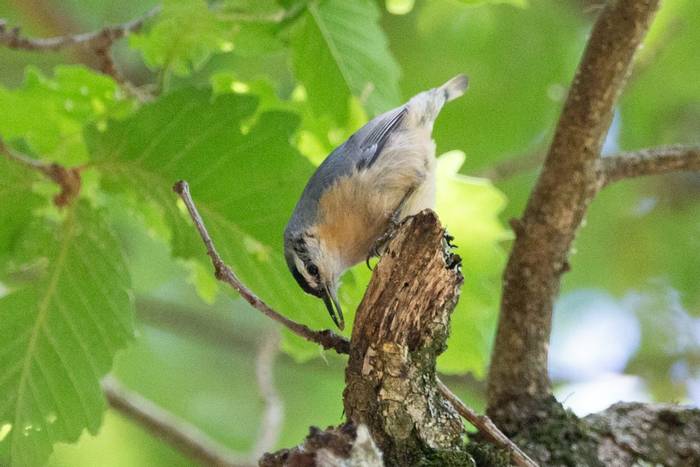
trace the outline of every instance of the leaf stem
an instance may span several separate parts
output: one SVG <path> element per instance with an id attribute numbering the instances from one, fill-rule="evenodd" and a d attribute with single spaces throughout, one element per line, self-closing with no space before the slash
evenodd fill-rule
<path id="1" fill-rule="evenodd" d="M 0 153 L 4 154 L 8 160 L 12 161 L 32 170 L 38 171 L 57 184 L 61 190 L 54 198 L 54 204 L 59 207 L 67 206 L 79 195 L 81 187 L 81 174 L 82 167 L 67 168 L 57 163 L 49 163 L 35 159 L 12 149 L 0 137 Z"/>
<path id="2" fill-rule="evenodd" d="M 184 203 L 206 248 L 207 253 L 210 258 L 215 270 L 215 277 L 219 280 L 228 284 L 235 290 L 251 305 L 266 316 L 283 325 L 295 334 L 305 339 L 320 345 L 325 349 L 333 349 L 340 354 L 349 352 L 349 341 L 343 337 L 336 334 L 330 330 L 318 331 L 313 330 L 284 316 L 273 309 L 258 297 L 246 286 L 240 280 L 228 265 L 222 259 L 216 249 L 204 223 L 192 199 L 187 182 L 179 180 L 172 188 L 178 194 Z"/>

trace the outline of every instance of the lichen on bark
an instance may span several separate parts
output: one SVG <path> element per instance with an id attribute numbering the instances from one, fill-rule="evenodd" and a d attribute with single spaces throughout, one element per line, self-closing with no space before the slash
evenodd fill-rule
<path id="1" fill-rule="evenodd" d="M 346 372 L 346 388 L 344 394 L 344 407 L 349 419 L 356 423 L 365 423 L 383 453 L 386 465 L 469 465 L 473 462 L 464 449 L 464 428 L 460 417 L 438 392 L 436 384 L 435 365 L 437 356 L 445 350 L 451 312 L 455 307 L 463 280 L 460 270 L 458 257 L 452 253 L 443 229 L 433 212 L 425 211 L 406 220 L 389 243 L 379 263 L 357 312 L 352 335 L 350 356 Z"/>
<path id="2" fill-rule="evenodd" d="M 604 411 L 587 417 L 583 419 L 598 439 L 598 456 L 605 465 L 631 466 L 644 464 L 679 466 L 700 466 L 700 409 L 667 404 L 617 403 Z"/>

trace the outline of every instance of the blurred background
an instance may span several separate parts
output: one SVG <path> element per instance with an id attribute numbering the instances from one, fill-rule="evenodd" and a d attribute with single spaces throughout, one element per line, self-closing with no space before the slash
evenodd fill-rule
<path id="1" fill-rule="evenodd" d="M 465 224 L 486 205 L 487 252 L 480 252 L 481 231 L 450 222 L 466 260 L 465 311 L 456 317 L 450 352 L 441 363 L 446 383 L 475 408 L 483 410 L 486 368 L 497 317 L 499 279 L 509 247 L 507 220 L 522 213 L 600 1 L 570 0 L 504 0 L 499 2 L 389 0 L 376 2 L 379 20 L 400 73 L 401 100 L 464 71 L 472 78 L 468 96 L 446 107 L 435 127 L 438 154 L 449 153 L 443 168 L 474 205 L 456 206 L 442 193 L 441 206 Z M 600 410 L 619 400 L 664 401 L 700 405 L 700 174 L 682 174 L 621 182 L 605 189 L 593 203 L 576 243 L 555 312 L 550 367 L 558 398 L 580 416 Z M 136 294 L 138 338 L 117 356 L 114 372 L 125 384 L 192 423 L 235 451 L 247 452 L 254 448 L 269 399 L 282 411 L 276 448 L 300 443 L 311 425 L 324 427 L 342 421 L 343 358 L 301 346 L 285 337 L 279 353 L 269 344 L 280 339 L 277 327 L 232 295 L 217 289 L 207 266 L 172 258 L 168 246 L 145 222 L 138 222 L 116 201 L 109 205 L 111 220 L 125 246 Z M 248 34 L 244 30 L 201 56 L 186 72 L 166 75 L 153 71 L 146 48 L 124 40 L 114 49 L 118 68 L 134 83 L 170 91 L 191 85 L 236 89 L 285 103 L 303 119 L 294 141 L 303 155 L 316 163 L 376 111 L 373 105 L 351 105 L 333 119 L 318 116 L 317 105 L 345 108 L 344 102 L 307 103 L 297 80 L 285 38 Z M 700 3 L 694 0 L 666 0 L 642 49 L 616 113 L 604 150 L 606 154 L 674 143 L 700 143 Z M 1 0 L 0 16 L 30 35 L 44 37 L 87 31 L 138 17 L 157 2 L 149 0 Z M 51 466 L 159 466 L 190 465 L 190 461 L 110 410 L 97 437 L 84 434 L 77 445 L 56 445 Z M 44 54 L 0 49 L 0 91 L 21 88 L 28 65 L 51 77 L 58 63 L 93 63 L 94 58 L 79 49 Z M 369 275 L 360 268 L 346 279 L 346 302 L 355 303 Z M 269 368 L 273 358 L 272 386 L 266 383 L 267 404 L 256 382 Z M 247 14 L 255 2 L 239 1 L 222 14 Z M 309 321 L 318 327 L 331 324 L 324 315 Z M 295 2 L 281 1 L 270 9 L 292 8 Z M 0 121 L 14 118 L 6 109 Z"/>

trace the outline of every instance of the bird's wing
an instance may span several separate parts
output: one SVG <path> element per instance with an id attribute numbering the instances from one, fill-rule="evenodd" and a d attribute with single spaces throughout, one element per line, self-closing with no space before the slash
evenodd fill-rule
<path id="1" fill-rule="evenodd" d="M 408 111 L 407 106 L 402 106 L 379 116 L 368 123 L 354 135 L 348 143 L 355 147 L 357 161 L 356 165 L 358 169 L 362 169 L 371 167 L 377 159 L 392 134 L 401 124 Z"/>
<path id="2" fill-rule="evenodd" d="M 317 205 L 324 192 L 331 185 L 340 177 L 350 175 L 356 170 L 365 170 L 375 162 L 394 131 L 399 127 L 407 112 L 406 105 L 387 112 L 373 119 L 355 133 L 344 143 L 333 151 L 321 164 L 308 182 L 296 207 L 289 224 L 296 225 L 303 225 L 315 216 Z"/>

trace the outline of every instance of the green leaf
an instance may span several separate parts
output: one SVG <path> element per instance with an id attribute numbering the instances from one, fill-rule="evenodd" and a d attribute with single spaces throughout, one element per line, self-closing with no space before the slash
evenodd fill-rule
<path id="1" fill-rule="evenodd" d="M 165 0 L 162 11 L 158 16 L 155 24 L 146 32 L 130 36 L 129 45 L 142 53 L 146 65 L 152 69 L 170 71 L 179 76 L 185 76 L 198 69 L 208 60 L 210 56 L 224 45 L 225 30 L 214 14 L 208 7 L 205 0 Z"/>
<path id="2" fill-rule="evenodd" d="M 446 373 L 464 373 L 469 371 L 479 378 L 484 376 L 489 357 L 498 311 L 501 277 L 506 255 L 500 243 L 511 238 L 510 233 L 497 218 L 507 203 L 504 194 L 491 184 L 488 180 L 460 175 L 459 171 L 465 160 L 465 155 L 460 151 L 453 151 L 438 157 L 437 180 L 437 211 L 443 224 L 455 238 L 454 242 L 458 247 L 456 251 L 462 258 L 462 268 L 465 280 L 459 302 L 452 316 L 451 331 L 447 350 L 438 361 L 439 370 Z"/>
<path id="3" fill-rule="evenodd" d="M 522 8 L 526 8 L 529 4 L 529 0 L 459 0 L 460 2 L 468 5 L 475 6 L 489 4 L 510 4 Z"/>
<path id="4" fill-rule="evenodd" d="M 317 115 L 330 114 L 344 124 L 348 114 L 348 100 L 351 95 L 359 97 L 371 114 L 377 114 L 399 104 L 400 94 L 398 86 L 399 68 L 388 48 L 387 40 L 379 25 L 380 11 L 372 0 L 347 1 L 343 0 L 328 0 L 321 2 L 309 2 L 299 24 L 293 34 L 291 44 L 294 69 L 298 78 L 305 86 L 312 109 Z"/>
<path id="5" fill-rule="evenodd" d="M 30 170 L 8 160 L 0 155 L 0 207 L 0 227 L 0 264 L 4 264 L 5 257 L 16 243 L 19 235 L 32 218 L 32 210 L 42 204 L 43 199 L 31 191 L 33 183 L 36 179 L 36 172 Z"/>
<path id="6" fill-rule="evenodd" d="M 85 427 L 93 434 L 98 431 L 105 406 L 99 380 L 110 369 L 115 352 L 126 345 L 133 335 L 133 308 L 129 291 L 129 277 L 116 240 L 102 222 L 100 215 L 85 204 L 69 208 L 61 223 L 37 222 L 28 228 L 19 248 L 19 257 L 28 263 L 36 276 L 23 287 L 0 299 L 0 336 L 3 346 L 0 357 L 0 391 L 3 395 L 0 405 L 0 430 L 4 436 L 0 443 L 0 464 L 16 466 L 35 466 L 43 464 L 57 441 L 76 441 Z"/>
<path id="7" fill-rule="evenodd" d="M 116 84 L 110 77 L 92 71 L 82 66 L 56 66 L 53 78 L 46 77 L 36 68 L 30 67 L 26 69 L 24 82 L 22 87 L 12 90 L 0 87 L 0 134 L 7 140 L 23 138 L 32 150 L 48 160 L 69 165 L 77 164 L 86 160 L 87 155 L 82 135 L 82 125 L 93 122 L 101 126 L 109 118 L 117 118 L 128 114 L 133 108 L 133 101 L 125 98 Z"/>
<path id="8" fill-rule="evenodd" d="M 281 22 L 285 20 L 288 13 L 280 6 L 276 0 L 225 0 L 215 5 L 217 18 L 221 21 L 235 24 L 232 33 L 232 39 L 230 43 L 231 51 L 235 54 L 242 57 L 254 57 L 260 55 L 269 54 L 283 50 L 285 45 L 278 36 L 281 26 Z"/>
<path id="9" fill-rule="evenodd" d="M 93 127 L 88 134 L 95 167 L 102 171 L 105 187 L 139 193 L 140 198 L 158 206 L 171 229 L 174 254 L 185 257 L 196 257 L 206 264 L 208 259 L 189 219 L 176 204 L 177 198 L 171 189 L 174 182 L 182 178 L 189 182 L 194 199 L 222 256 L 248 286 L 280 312 L 318 328 L 329 326 L 327 315 L 320 301 L 304 293 L 294 281 L 285 264 L 282 243 L 283 230 L 301 191 L 313 168 L 288 142 L 299 120 L 289 112 L 271 111 L 255 115 L 256 99 L 248 95 L 224 94 L 213 98 L 208 91 L 185 88 L 144 107 L 130 119 L 113 123 L 105 133 Z M 286 347 L 296 349 L 295 357 L 319 354 L 318 346 L 296 339 L 287 341 Z"/>

